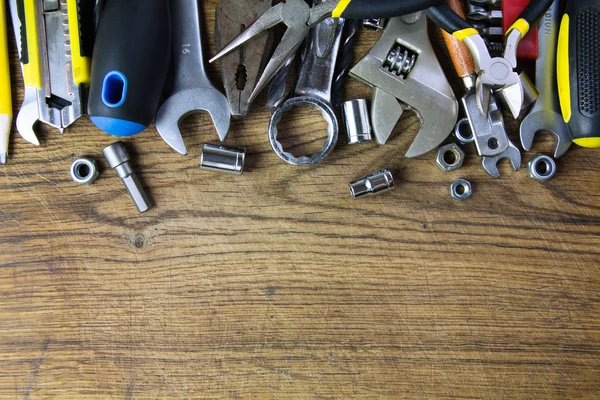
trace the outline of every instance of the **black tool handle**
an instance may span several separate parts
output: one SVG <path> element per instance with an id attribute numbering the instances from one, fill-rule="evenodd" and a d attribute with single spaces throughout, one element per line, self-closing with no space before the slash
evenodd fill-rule
<path id="1" fill-rule="evenodd" d="M 445 3 L 442 3 L 428 8 L 426 11 L 427 16 L 444 30 L 452 35 L 455 32 L 470 28 L 472 28 L 472 25 L 458 15 Z"/>
<path id="2" fill-rule="evenodd" d="M 342 18 L 351 19 L 389 18 L 400 16 L 423 10 L 433 5 L 439 4 L 444 0 L 351 0 L 344 10 L 341 15 Z"/>
<path id="3" fill-rule="evenodd" d="M 557 63 L 559 95 L 563 117 L 568 124 L 574 142 L 585 147 L 600 147 L 600 0 L 568 0 L 566 6 L 561 25 L 557 55 Z"/>
<path id="4" fill-rule="evenodd" d="M 128 136 L 139 132 L 146 128 L 154 119 L 169 71 L 171 56 L 171 24 L 168 0 L 106 0 L 97 29 L 93 53 L 90 92 L 88 104 L 88 112 L 93 122 L 104 131 L 117 136 Z"/>

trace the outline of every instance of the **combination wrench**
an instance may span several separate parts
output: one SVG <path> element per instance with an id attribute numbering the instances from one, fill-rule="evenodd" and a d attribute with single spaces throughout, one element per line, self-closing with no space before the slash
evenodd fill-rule
<path id="1" fill-rule="evenodd" d="M 343 30 L 344 20 L 340 19 L 327 18 L 311 28 L 306 38 L 305 47 L 300 70 L 293 94 L 274 110 L 269 125 L 269 139 L 272 147 L 278 156 L 287 163 L 298 166 L 304 166 L 317 164 L 329 155 L 336 145 L 339 132 L 339 124 L 331 104 L 332 86 L 335 73 L 335 67 Z M 307 106 L 319 109 L 328 125 L 327 131 L 328 136 L 321 150 L 312 155 L 296 157 L 290 152 L 285 151 L 277 139 L 278 133 L 277 124 L 282 118 L 284 113 L 297 106 Z M 315 0 L 314 5 L 325 2 Z"/>
<path id="2" fill-rule="evenodd" d="M 158 110 L 156 118 L 156 127 L 163 140 L 175 150 L 181 154 L 188 154 L 179 129 L 179 121 L 188 115 L 200 110 L 207 111 L 211 116 L 221 142 L 225 140 L 230 126 L 231 110 L 227 97 L 213 86 L 208 77 L 205 70 L 202 48 L 200 11 L 198 0 L 171 0 L 173 65 L 174 73 L 173 86 L 170 95 Z"/>
<path id="3" fill-rule="evenodd" d="M 569 148 L 572 142 L 570 131 L 561 114 L 558 96 L 556 77 L 556 52 L 560 17 L 559 0 L 555 0 L 540 22 L 538 30 L 539 55 L 536 64 L 536 83 L 539 93 L 539 97 L 528 114 L 523 120 L 520 127 L 521 144 L 526 151 L 530 151 L 536 133 L 540 131 L 550 132 L 556 138 L 556 145 L 554 151 L 554 157 L 561 157 Z"/>

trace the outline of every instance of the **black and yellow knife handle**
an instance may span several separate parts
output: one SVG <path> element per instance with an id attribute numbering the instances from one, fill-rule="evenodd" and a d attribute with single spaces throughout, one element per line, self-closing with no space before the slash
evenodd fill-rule
<path id="1" fill-rule="evenodd" d="M 17 11 L 21 26 L 20 39 L 21 49 L 21 61 L 25 86 L 32 87 L 38 89 L 42 87 L 42 78 L 38 29 L 38 20 L 39 16 L 38 3 L 34 0 L 16 0 Z"/>
<path id="2" fill-rule="evenodd" d="M 594 148 L 600 148 L 600 0 L 568 0 L 560 27 L 557 54 L 557 73 L 559 97 L 563 118 L 568 125 L 574 142 L 580 146 Z"/>
<path id="3" fill-rule="evenodd" d="M 337 5 L 331 15 L 335 18 L 361 19 L 380 18 L 390 18 L 404 15 L 423 10 L 433 5 L 439 4 L 444 0 L 339 0 Z"/>

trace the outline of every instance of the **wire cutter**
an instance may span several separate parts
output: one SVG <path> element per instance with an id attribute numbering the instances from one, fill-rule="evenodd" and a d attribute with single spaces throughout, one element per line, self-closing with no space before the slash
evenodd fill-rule
<path id="1" fill-rule="evenodd" d="M 496 90 L 510 110 L 515 119 L 519 116 L 524 100 L 524 92 L 518 73 L 514 70 L 517 66 L 517 48 L 520 41 L 528 32 L 530 28 L 540 19 L 549 8 L 553 0 L 531 0 L 516 20 L 507 31 L 505 37 L 505 50 L 502 57 L 491 57 L 484 40 L 473 26 L 443 3 L 435 5 L 426 10 L 427 15 L 442 28 L 466 44 L 473 57 L 478 77 L 476 86 L 478 107 L 483 114 L 487 115 L 489 109 L 491 90 Z"/>
<path id="2" fill-rule="evenodd" d="M 262 34 L 267 30 L 280 23 L 285 23 L 287 29 L 280 42 L 266 66 L 249 99 L 251 103 L 262 90 L 298 49 L 311 28 L 324 19 L 331 17 L 335 18 L 366 19 L 377 17 L 391 17 L 404 15 L 425 9 L 433 5 L 438 4 L 443 0 L 330 0 L 312 7 L 308 6 L 304 0 L 288 0 L 272 7 L 264 13 L 249 27 L 229 43 L 210 60 L 211 63 L 229 53 L 250 40 Z"/>

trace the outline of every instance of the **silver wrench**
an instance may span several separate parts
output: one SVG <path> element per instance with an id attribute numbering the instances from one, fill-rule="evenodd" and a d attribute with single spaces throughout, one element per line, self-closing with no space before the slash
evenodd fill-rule
<path id="1" fill-rule="evenodd" d="M 214 87 L 208 78 L 205 69 L 202 49 L 200 13 L 198 0 L 171 0 L 172 36 L 174 79 L 172 90 L 168 98 L 158 110 L 156 118 L 156 127 L 163 140 L 178 152 L 185 155 L 187 151 L 178 125 L 180 120 L 190 114 L 200 110 L 207 111 L 210 115 L 216 128 L 220 140 L 224 141 L 229 130 L 231 114 L 230 105 L 226 96 Z"/>
<path id="2" fill-rule="evenodd" d="M 306 38 L 305 49 L 299 74 L 293 94 L 279 107 L 274 110 L 269 126 L 269 138 L 272 148 L 281 159 L 292 165 L 303 166 L 317 164 L 329 155 L 336 145 L 339 132 L 339 125 L 331 104 L 331 94 L 337 56 L 341 40 L 344 20 L 340 19 L 327 18 L 311 28 Z M 308 106 L 319 109 L 322 113 L 323 117 L 328 123 L 328 137 L 321 150 L 313 155 L 297 157 L 284 150 L 281 144 L 277 139 L 278 134 L 277 125 L 284 113 L 296 106 Z M 314 5 L 325 2 L 325 0 L 315 1 Z"/>
<path id="3" fill-rule="evenodd" d="M 498 129 L 496 133 L 502 133 L 501 135 L 497 135 L 493 138 L 498 141 L 500 137 L 502 142 L 506 143 L 506 147 L 500 152 L 494 155 L 482 156 L 482 166 L 486 172 L 495 178 L 501 177 L 497 168 L 497 164 L 501 159 L 508 158 L 514 170 L 516 171 L 520 169 L 521 161 L 521 154 L 519 150 L 508 137 L 505 130 L 501 111 L 497 106 L 495 95 L 491 94 L 488 113 L 488 119 L 495 121 L 495 123 L 501 125 L 502 129 Z M 488 146 L 493 147 L 488 144 Z"/>
<path id="4" fill-rule="evenodd" d="M 556 80 L 556 52 L 560 20 L 559 1 L 555 0 L 540 22 L 538 30 L 539 54 L 536 63 L 536 83 L 539 93 L 539 97 L 530 111 L 521 123 L 520 132 L 521 144 L 526 151 L 530 151 L 536 133 L 540 131 L 548 131 L 555 137 L 556 143 L 554 154 L 555 158 L 561 157 L 569 148 L 572 142 L 569 129 L 562 117 L 558 100 L 558 94 Z"/>

